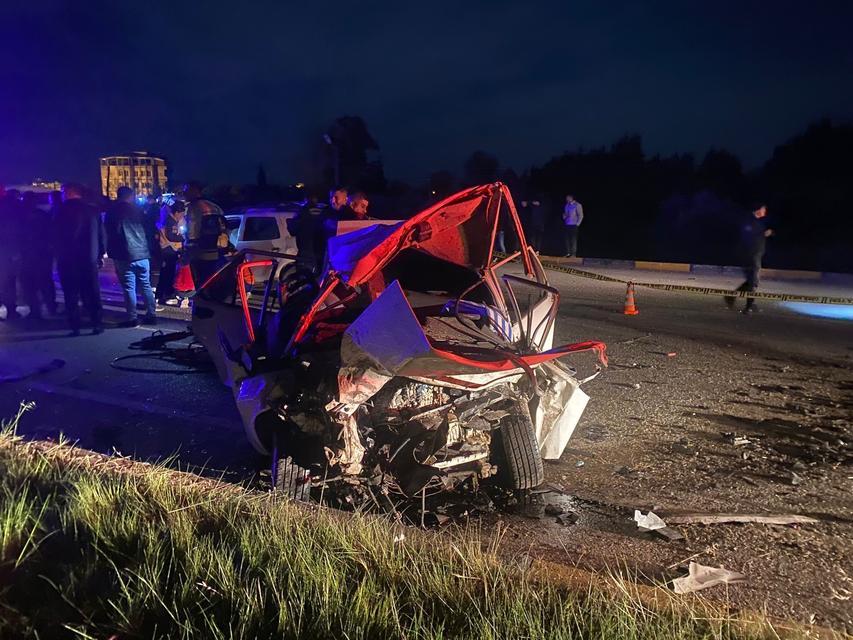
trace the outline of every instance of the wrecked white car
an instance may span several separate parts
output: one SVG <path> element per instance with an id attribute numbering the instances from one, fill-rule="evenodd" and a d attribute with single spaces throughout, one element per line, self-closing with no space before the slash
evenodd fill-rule
<path id="1" fill-rule="evenodd" d="M 535 253 L 527 244 L 508 188 L 498 183 L 467 189 L 396 225 L 376 225 L 329 239 L 328 265 L 320 282 L 292 265 L 282 270 L 267 268 L 292 257 L 272 252 L 250 262 L 240 253 L 199 291 L 194 300 L 193 330 L 215 360 L 221 379 L 232 388 L 249 440 L 258 451 L 272 457 L 272 477 L 277 488 L 302 499 L 314 491 L 374 500 L 383 495 L 416 496 L 487 478 L 511 490 L 529 490 L 544 482 L 543 459 L 559 459 L 588 400 L 573 369 L 562 362 L 564 356 L 592 350 L 606 366 L 605 344 L 594 341 L 552 346 L 560 293 L 550 285 Z M 514 227 L 522 248 L 510 256 L 495 256 L 494 243 L 498 225 Z M 246 281 L 254 268 L 274 274 L 251 295 Z M 520 262 L 524 276 L 502 273 L 510 261 Z"/>

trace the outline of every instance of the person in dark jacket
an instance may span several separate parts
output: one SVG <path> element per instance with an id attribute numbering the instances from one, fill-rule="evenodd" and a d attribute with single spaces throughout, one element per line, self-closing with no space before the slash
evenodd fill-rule
<path id="1" fill-rule="evenodd" d="M 159 304 L 176 305 L 180 302 L 175 296 L 174 285 L 178 263 L 183 247 L 185 224 L 185 204 L 178 199 L 170 208 L 162 227 L 159 231 L 160 261 L 160 267 L 158 281 L 156 289 L 156 299 Z"/>
<path id="2" fill-rule="evenodd" d="M 133 191 L 127 187 L 120 187 L 117 192 L 117 200 L 106 214 L 104 222 L 107 239 L 107 253 L 114 262 L 117 275 L 123 290 L 127 319 L 118 326 L 131 327 L 140 325 L 137 312 L 136 289 L 139 284 L 146 306 L 146 313 L 142 320 L 142 324 L 156 324 L 156 304 L 150 280 L 150 255 L 143 211 L 134 202 Z"/>
<path id="3" fill-rule="evenodd" d="M 758 288 L 760 271 L 764 254 L 766 249 L 766 239 L 773 234 L 773 230 L 768 228 L 764 219 L 767 214 L 767 206 L 762 203 L 758 203 L 752 209 L 751 215 L 741 231 L 741 239 L 744 264 L 745 280 L 735 291 L 752 292 Z M 747 314 L 757 311 L 754 297 L 748 297 L 743 313 Z M 735 303 L 735 296 L 726 296 L 725 300 L 729 308 L 733 308 Z"/>
<path id="4" fill-rule="evenodd" d="M 293 218 L 288 219 L 286 223 L 289 233 L 295 239 L 297 247 L 297 258 L 296 262 L 299 268 L 308 270 L 317 275 L 321 272 L 325 257 L 326 223 L 331 219 L 319 206 L 317 197 L 313 195 L 308 198 L 306 203 Z"/>
<path id="5" fill-rule="evenodd" d="M 0 305 L 6 306 L 6 320 L 14 320 L 20 317 L 17 311 L 17 285 L 20 267 L 20 232 L 22 228 L 21 203 L 18 198 L 18 192 L 14 190 L 7 191 L 0 186 Z"/>
<path id="6" fill-rule="evenodd" d="M 545 232 L 547 217 L 547 209 L 543 204 L 543 200 L 542 196 L 537 195 L 530 201 L 525 200 L 521 202 L 521 210 L 520 214 L 524 228 L 528 245 L 538 252 L 541 250 Z"/>
<path id="7" fill-rule="evenodd" d="M 329 191 L 329 206 L 337 219 L 349 219 L 352 214 L 348 209 L 348 191 L 345 187 L 338 186 Z"/>
<path id="8" fill-rule="evenodd" d="M 160 256 L 159 230 L 158 226 L 160 221 L 160 206 L 155 195 L 148 195 L 143 209 L 144 217 L 144 224 L 149 245 L 149 249 L 150 259 L 152 263 L 156 262 Z"/>
<path id="9" fill-rule="evenodd" d="M 32 192 L 25 192 L 22 201 L 22 209 L 21 276 L 25 301 L 30 308 L 30 318 L 37 319 L 42 318 L 42 305 L 49 315 L 55 315 L 57 306 L 55 288 L 53 278 L 53 264 L 54 260 L 53 245 L 50 238 L 45 236 L 45 230 L 52 227 L 51 213 L 37 206 L 36 195 Z"/>
<path id="10" fill-rule="evenodd" d="M 102 333 L 102 309 L 98 273 L 105 251 L 105 238 L 101 215 L 97 208 L 84 202 L 82 186 L 74 184 L 65 184 L 62 191 L 63 201 L 53 225 L 54 233 L 54 244 L 60 281 L 64 293 L 66 313 L 73 337 L 79 335 L 81 323 L 79 306 L 81 300 L 88 311 L 93 327 L 93 335 Z"/>
<path id="11" fill-rule="evenodd" d="M 348 206 L 353 215 L 354 220 L 362 221 L 371 219 L 368 213 L 369 201 L 366 194 L 360 191 L 349 196 L 348 202 Z"/>

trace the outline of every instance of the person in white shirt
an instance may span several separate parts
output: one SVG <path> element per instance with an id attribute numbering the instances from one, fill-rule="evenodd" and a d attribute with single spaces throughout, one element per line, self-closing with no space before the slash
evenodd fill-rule
<path id="1" fill-rule="evenodd" d="M 583 220 L 584 214 L 582 205 L 571 195 L 567 195 L 562 217 L 565 227 L 566 252 L 565 257 L 577 256 L 577 244 L 579 228 Z"/>

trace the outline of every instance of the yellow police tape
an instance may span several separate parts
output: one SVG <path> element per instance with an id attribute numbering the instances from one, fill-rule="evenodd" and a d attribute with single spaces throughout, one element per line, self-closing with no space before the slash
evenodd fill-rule
<path id="1" fill-rule="evenodd" d="M 853 305 L 853 298 L 848 297 L 816 296 L 774 293 L 759 291 L 746 292 L 708 287 L 700 287 L 685 285 L 638 282 L 612 277 L 541 260 L 544 268 L 590 279 L 625 284 L 631 282 L 635 285 L 658 290 L 684 292 L 718 296 L 750 297 L 760 299 L 783 301 L 812 302 L 823 304 L 830 304 Z"/>

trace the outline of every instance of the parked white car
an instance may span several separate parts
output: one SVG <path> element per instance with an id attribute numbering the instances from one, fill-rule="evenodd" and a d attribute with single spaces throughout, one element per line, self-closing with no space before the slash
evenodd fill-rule
<path id="1" fill-rule="evenodd" d="M 297 207 L 260 208 L 254 208 L 241 212 L 227 213 L 226 218 L 230 241 L 239 250 L 245 250 L 251 252 L 252 250 L 273 251 L 295 254 L 297 250 L 295 238 L 290 235 L 285 221 L 297 215 Z"/>

